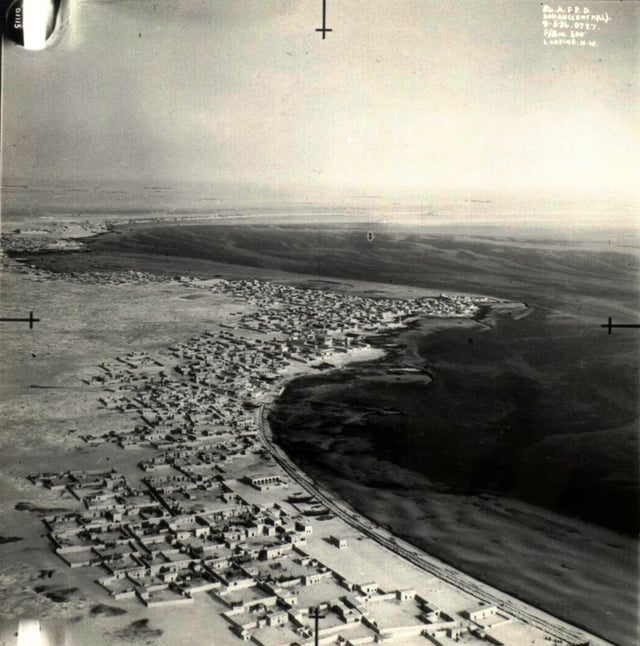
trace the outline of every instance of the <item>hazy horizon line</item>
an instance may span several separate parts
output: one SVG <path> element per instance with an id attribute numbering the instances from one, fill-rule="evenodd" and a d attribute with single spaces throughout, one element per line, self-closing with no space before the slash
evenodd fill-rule
<path id="1" fill-rule="evenodd" d="M 472 186 L 453 186 L 438 188 L 424 188 L 410 187 L 387 190 L 369 186 L 355 187 L 342 186 L 324 187 L 316 185 L 302 186 L 298 184 L 271 184 L 255 182 L 224 180 L 172 180 L 164 178 L 153 179 L 121 178 L 29 178 L 5 175 L 0 181 L 0 189 L 24 188 L 34 190 L 67 186 L 90 186 L 95 189 L 101 186 L 128 186 L 150 190 L 173 190 L 190 187 L 196 187 L 202 190 L 217 190 L 261 192 L 275 196 L 301 198 L 307 196 L 332 198 L 347 196 L 354 199 L 369 199 L 392 200 L 412 198 L 423 200 L 428 198 L 435 199 L 439 197 L 487 197 L 511 199 L 517 198 L 530 199 L 553 199 L 572 202 L 588 199 L 615 200 L 626 201 L 631 200 L 640 202 L 640 187 L 630 192 L 593 190 L 572 191 L 560 191 L 555 188 L 515 188 L 501 189 Z"/>

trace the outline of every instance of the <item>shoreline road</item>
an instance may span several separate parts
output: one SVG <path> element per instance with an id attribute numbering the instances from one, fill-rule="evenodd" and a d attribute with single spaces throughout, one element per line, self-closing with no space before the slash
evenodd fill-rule
<path id="1" fill-rule="evenodd" d="M 399 538 L 353 510 L 344 502 L 315 482 L 293 463 L 284 451 L 272 441 L 270 427 L 266 417 L 267 405 L 261 404 L 257 416 L 260 439 L 277 463 L 295 483 L 317 499 L 336 516 L 383 547 L 400 556 L 421 569 L 473 596 L 485 602 L 498 605 L 513 617 L 546 633 L 551 637 L 562 640 L 572 645 L 613 646 L 610 642 L 569 624 L 535 607 L 475 579 L 438 560 Z"/>

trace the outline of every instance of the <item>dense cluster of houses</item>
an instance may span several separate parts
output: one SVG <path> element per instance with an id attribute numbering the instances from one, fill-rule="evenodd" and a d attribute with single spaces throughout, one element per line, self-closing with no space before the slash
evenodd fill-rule
<path id="1" fill-rule="evenodd" d="M 238 297 L 256 307 L 254 312 L 242 318 L 239 327 L 267 333 L 278 332 L 284 334 L 289 342 L 299 342 L 305 338 L 322 339 L 322 343 L 332 343 L 336 338 L 343 339 L 345 335 L 370 333 L 401 326 L 409 320 L 422 316 L 441 317 L 471 317 L 478 311 L 479 306 L 492 300 L 486 297 L 441 294 L 437 297 L 410 299 L 374 298 L 328 290 L 306 289 L 267 281 L 253 280 L 228 281 L 220 280 L 208 289 Z"/>
<path id="2" fill-rule="evenodd" d="M 384 592 L 375 581 L 353 582 L 304 551 L 307 538 L 314 532 L 310 518 L 285 512 L 280 504 L 258 505 L 244 500 L 221 478 L 206 486 L 209 495 L 194 508 L 183 510 L 177 502 L 181 494 L 197 489 L 188 478 L 174 477 L 145 478 L 145 488 L 132 488 L 118 471 L 77 471 L 31 475 L 32 482 L 53 490 L 66 490 L 83 504 L 78 510 L 50 515 L 44 519 L 56 552 L 71 568 L 98 566 L 105 572 L 97 581 L 114 600 L 136 598 L 149 607 L 190 604 L 198 594 L 207 594 L 225 609 L 222 613 L 236 637 L 259 644 L 273 644 L 276 631 L 281 643 L 304 643 L 313 636 L 312 621 L 314 611 L 322 612 L 321 640 L 341 638 L 346 645 L 376 643 L 423 635 L 438 643 L 438 638 L 456 639 L 469 633 L 484 639 L 487 635 L 483 628 L 512 620 L 495 606 L 475 606 L 463 617 L 453 618 L 408 587 Z M 276 476 L 249 478 L 254 487 L 273 483 Z M 338 549 L 347 549 L 345 540 L 334 536 Z"/>
<path id="3" fill-rule="evenodd" d="M 418 316 L 471 316 L 483 301 L 459 296 L 411 300 L 375 299 L 318 290 L 301 289 L 262 281 L 225 281 L 208 282 L 206 288 L 248 301 L 255 306 L 230 324 L 174 345 L 157 356 L 135 351 L 101 364 L 85 381 L 101 387 L 101 406 L 128 414 L 131 423 L 103 434 L 86 434 L 83 439 L 90 444 L 110 442 L 130 451 L 144 448 L 139 481 L 134 486 L 118 471 L 72 471 L 31 475 L 34 484 L 70 493 L 77 500 L 77 509 L 44 517 L 56 553 L 72 568 L 92 566 L 102 568 L 98 583 L 116 600 L 136 598 L 149 607 L 192 603 L 196 595 L 205 594 L 222 604 L 230 629 L 239 639 L 261 644 L 305 643 L 313 637 L 312 609 L 323 611 L 320 638 L 355 645 L 425 635 L 434 643 L 472 634 L 479 639 L 491 638 L 481 622 L 497 613 L 485 607 L 480 615 L 451 617 L 409 588 L 385 592 L 373 581 L 350 581 L 339 572 L 326 566 L 306 551 L 319 515 L 330 516 L 314 497 L 288 492 L 290 483 L 260 441 L 258 431 L 259 405 L 274 399 L 283 387 L 281 372 L 294 361 L 311 362 L 325 359 L 328 352 L 346 352 L 367 344 L 365 336 Z M 329 537 L 336 550 L 348 550 L 346 537 Z"/>

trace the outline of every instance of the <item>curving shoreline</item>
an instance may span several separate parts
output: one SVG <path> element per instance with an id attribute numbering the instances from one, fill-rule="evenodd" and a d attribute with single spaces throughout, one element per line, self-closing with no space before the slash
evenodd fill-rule
<path id="1" fill-rule="evenodd" d="M 307 474 L 275 441 L 268 417 L 277 400 L 277 396 L 262 403 L 257 414 L 260 440 L 277 463 L 293 481 L 340 519 L 384 548 L 401 557 L 422 570 L 429 573 L 484 602 L 496 604 L 521 621 L 542 630 L 555 638 L 573 643 L 587 643 L 580 641 L 588 637 L 588 643 L 596 646 L 611 646 L 611 642 L 590 632 L 584 627 L 568 623 L 538 607 L 513 595 L 502 591 L 466 573 L 430 554 L 421 548 L 379 525 L 376 521 L 358 512 L 336 492 L 330 489 Z M 355 353 L 351 355 L 339 355 L 345 359 L 332 369 L 338 370 L 344 366 L 384 357 L 387 352 L 381 351 L 377 357 L 364 357 Z M 279 390 L 280 394 L 291 379 L 313 374 L 313 366 L 309 363 L 303 368 L 282 378 Z M 484 319 L 492 316 L 492 306 L 486 306 L 486 311 L 480 316 L 470 319 L 481 325 Z M 519 310 L 524 305 L 526 315 L 528 308 L 527 304 L 515 304 Z M 432 319 L 437 327 L 450 327 L 445 324 L 438 325 L 437 319 Z"/>
<path id="2" fill-rule="evenodd" d="M 272 456 L 286 474 L 339 518 L 383 547 L 407 560 L 412 564 L 484 602 L 498 605 L 510 614 L 523 622 L 536 627 L 559 639 L 575 643 L 584 637 L 572 626 L 538 608 L 507 594 L 456 569 L 378 525 L 372 520 L 356 512 L 334 492 L 330 491 L 304 473 L 273 440 L 269 423 L 265 418 L 265 405 L 258 412 L 260 437 Z M 611 643 L 600 638 L 591 636 L 589 643 L 604 646 Z"/>
<path id="3" fill-rule="evenodd" d="M 488 507 L 486 517 L 472 517 L 475 522 L 485 523 L 494 517 L 497 522 L 496 531 L 505 531 L 505 537 L 510 537 L 514 541 L 513 554 L 516 566 L 532 568 L 526 575 L 530 589 L 547 590 L 550 596 L 546 597 L 544 592 L 537 592 L 530 597 L 522 585 L 514 582 L 513 587 L 508 587 L 504 576 L 493 573 L 489 577 L 492 583 L 482 584 L 493 590 L 499 590 L 510 599 L 517 599 L 525 608 L 534 607 L 547 616 L 555 618 L 564 617 L 561 621 L 573 626 L 578 626 L 591 634 L 599 634 L 604 643 L 608 643 L 603 635 L 610 635 L 610 623 L 602 622 L 602 633 L 597 633 L 598 618 L 594 619 L 586 616 L 591 603 L 597 604 L 601 602 L 612 611 L 628 611 L 629 605 L 606 604 L 606 600 L 615 589 L 616 579 L 619 584 L 622 579 L 617 578 L 618 559 L 610 548 L 607 553 L 605 546 L 600 550 L 592 551 L 589 542 L 600 541 L 603 546 L 613 544 L 616 536 L 609 529 L 582 523 L 578 520 L 549 512 L 543 508 L 538 509 L 524 502 L 510 500 L 501 504 L 492 502 Z M 475 568 L 466 569 L 471 540 L 465 538 L 466 543 L 458 551 L 451 549 L 442 550 L 436 542 L 437 538 L 421 541 L 417 532 L 407 531 L 410 521 L 403 522 L 393 511 L 385 512 L 385 505 L 393 505 L 396 497 L 391 494 L 378 504 L 370 504 L 366 501 L 377 494 L 376 484 L 367 485 L 367 461 L 363 462 L 362 469 L 357 471 L 356 482 L 351 486 L 341 480 L 348 477 L 348 470 L 334 473 L 330 465 L 327 470 L 320 466 L 310 469 L 314 476 L 306 476 L 305 465 L 309 466 L 303 456 L 307 454 L 312 455 L 316 445 L 320 454 L 328 449 L 322 447 L 323 437 L 329 442 L 335 431 L 324 436 L 320 435 L 316 436 L 316 431 L 310 431 L 312 439 L 303 441 L 300 456 L 294 451 L 293 455 L 298 455 L 299 462 L 287 455 L 287 449 L 277 443 L 265 414 L 264 424 L 267 440 L 282 459 L 286 461 L 289 467 L 302 473 L 307 483 L 321 491 L 331 500 L 339 500 L 339 504 L 349 509 L 350 513 L 345 520 L 354 515 L 353 509 L 357 509 L 362 518 L 366 518 L 369 525 L 392 527 L 398 540 L 401 535 L 409 549 L 430 555 L 434 553 L 429 549 L 432 545 L 438 557 L 432 557 L 442 564 L 447 564 L 459 572 L 471 572 L 469 578 L 477 582 L 484 579 L 479 569 L 483 561 L 476 559 Z M 554 547 L 558 549 L 556 557 L 551 560 L 560 564 L 560 573 L 564 570 L 567 580 L 564 589 L 549 567 L 544 567 L 539 570 L 533 562 L 528 563 L 521 551 L 522 546 L 533 540 L 545 540 L 544 535 L 548 536 L 549 545 L 540 550 L 540 558 L 545 559 L 549 557 Z M 580 578 L 582 569 L 577 563 L 581 556 L 593 559 L 594 565 L 611 566 L 610 574 L 595 575 L 583 583 Z M 424 517 L 425 509 L 437 512 L 444 503 L 445 496 L 435 496 L 428 506 L 407 504 L 403 509 L 410 514 L 406 519 Z M 452 539 L 456 530 L 448 521 L 448 516 L 436 519 L 435 536 L 439 537 L 440 541 Z M 577 595 L 574 604 L 579 603 L 574 610 L 568 610 L 566 615 L 561 613 L 566 595 L 571 594 L 570 582 L 575 581 Z M 347 457 L 347 453 L 360 444 L 345 444 L 350 448 L 343 453 L 337 449 L 336 456 L 338 460 Z M 456 509 L 464 510 L 465 506 L 482 505 L 483 501 L 479 499 L 475 502 L 462 502 Z M 508 522 L 521 524 L 522 530 L 511 534 Z M 416 525 L 423 532 L 429 532 L 429 521 L 421 522 Z M 308 397 L 313 397 L 313 390 L 310 385 L 308 391 L 303 387 L 298 397 L 303 393 Z M 435 319 L 424 319 L 433 323 L 435 327 L 450 327 Z M 405 475 L 398 475 L 400 487 L 412 487 L 405 483 Z M 487 563 L 492 563 L 494 549 L 492 544 L 487 554 L 488 558 Z M 530 523 L 523 516 L 519 521 L 517 515 L 534 513 Z M 555 536 L 556 531 L 554 525 L 558 527 L 560 534 L 565 536 L 564 542 Z M 304 429 L 304 415 L 297 425 L 291 427 Z M 475 321 L 478 325 L 478 334 L 483 335 L 482 321 Z M 347 463 L 352 470 L 357 462 L 355 457 Z M 480 540 L 475 540 L 475 550 L 481 550 Z M 389 471 L 385 477 L 393 480 L 393 472 Z M 598 584 L 602 584 L 602 592 L 597 594 Z M 325 458 L 319 457 L 318 464 L 324 464 Z M 371 459 L 374 466 L 378 464 L 373 455 Z M 593 601 L 588 601 L 587 596 L 591 592 Z M 625 617 L 628 634 L 629 617 Z M 483 552 L 475 551 L 478 559 Z M 496 516 L 499 511 L 502 515 L 501 519 Z M 621 636 L 619 643 L 625 643 Z M 624 631 L 620 630 L 618 634 L 623 635 Z M 305 373 L 313 375 L 312 370 Z M 276 408 L 271 401 L 270 407 Z M 449 534 L 444 531 L 448 526 Z M 576 534 L 580 540 L 575 540 Z"/>

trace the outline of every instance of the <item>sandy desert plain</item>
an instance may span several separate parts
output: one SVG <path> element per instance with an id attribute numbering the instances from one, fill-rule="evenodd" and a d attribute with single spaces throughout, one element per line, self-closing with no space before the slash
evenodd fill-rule
<path id="1" fill-rule="evenodd" d="M 115 601 L 94 581 L 105 573 L 100 567 L 68 568 L 54 552 L 41 519 L 45 515 L 80 506 L 70 494 L 35 486 L 26 477 L 33 473 L 115 468 L 136 486 L 145 474 L 136 465 L 156 452 L 151 447 L 125 451 L 112 444 L 90 445 L 79 436 L 98 435 L 136 423 L 137 417 L 98 407 L 100 387 L 82 382 L 101 363 L 133 351 L 161 357 L 168 347 L 207 332 L 217 333 L 252 307 L 229 295 L 210 292 L 170 278 L 182 272 L 179 258 L 159 256 L 153 261 L 164 265 L 164 279 L 155 281 L 120 272 L 114 267 L 82 267 L 88 275 L 101 269 L 123 278 L 121 283 L 85 281 L 80 272 L 74 279 L 59 278 L 43 270 L 25 269 L 13 259 L 5 258 L 1 279 L 3 313 L 24 314 L 31 309 L 40 320 L 31 331 L 26 324 L 2 327 L 2 429 L 0 433 L 0 525 L 3 539 L 0 549 L 0 645 L 21 644 L 20 620 L 39 620 L 41 644 L 232 644 L 241 642 L 221 613 L 229 609 L 210 594 L 194 595 L 194 602 L 186 606 L 147 608 L 137 599 Z M 349 509 L 344 501 L 312 483 L 280 454 L 291 478 L 301 479 L 289 488 L 258 491 L 238 481 L 238 491 L 252 503 L 270 506 L 276 503 L 293 516 L 298 513 L 287 499 L 292 490 L 315 486 L 317 495 L 335 512 L 329 520 L 315 521 L 303 551 L 357 585 L 374 580 L 379 589 L 389 592 L 409 588 L 452 617 L 462 628 L 461 634 L 442 632 L 434 643 L 503 644 L 606 644 L 610 642 L 570 625 L 462 573 L 397 538 Z M 189 270 L 192 275 L 246 278 L 257 273 L 248 267 L 194 260 Z M 346 293 L 386 293 L 406 298 L 435 293 L 412 286 L 403 293 L 396 286 L 349 279 Z M 465 614 L 483 601 L 500 604 L 501 624 L 481 630 Z M 312 643 L 311 637 L 296 636 L 289 625 L 264 629 L 260 635 L 264 644 Z M 349 594 L 348 589 L 323 583 L 312 593 L 302 590 L 307 607 Z M 259 271 L 259 278 L 291 284 L 325 280 L 323 276 L 297 275 L 272 268 Z M 395 601 L 384 620 L 396 625 L 415 621 L 418 610 Z M 426 638 L 407 633 L 398 636 L 390 642 L 406 645 L 428 643 Z M 271 472 L 283 472 L 274 459 L 258 455 L 255 460 Z M 410 552 L 424 567 L 414 564 L 380 543 Z M 329 536 L 346 536 L 350 546 L 345 550 L 336 549 Z M 357 628 L 350 636 L 368 638 L 375 633 Z M 336 643 L 338 631 L 324 637 L 323 644 Z M 361 353 L 360 360 L 374 358 L 375 353 Z M 226 477 L 241 478 L 233 469 Z M 312 369 L 300 366 L 298 373 Z M 433 573 L 441 572 L 448 582 Z"/>

